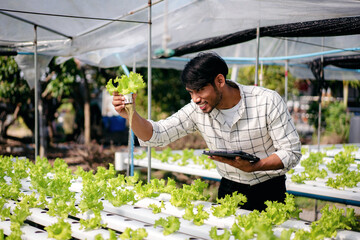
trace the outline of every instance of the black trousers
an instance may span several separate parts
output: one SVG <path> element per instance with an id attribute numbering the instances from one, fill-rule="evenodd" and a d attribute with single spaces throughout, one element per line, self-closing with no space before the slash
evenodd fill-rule
<path id="1" fill-rule="evenodd" d="M 253 210 L 257 209 L 257 210 L 261 211 L 266 209 L 265 201 L 275 201 L 279 202 L 284 203 L 285 197 L 286 187 L 285 183 L 286 177 L 287 176 L 283 175 L 282 176 L 276 177 L 261 183 L 254 185 L 250 185 L 238 183 L 222 177 L 220 184 L 218 192 L 218 199 L 225 197 L 225 195 L 232 195 L 232 193 L 236 191 L 246 196 L 247 198 L 247 202 L 241 206 L 241 209 Z"/>

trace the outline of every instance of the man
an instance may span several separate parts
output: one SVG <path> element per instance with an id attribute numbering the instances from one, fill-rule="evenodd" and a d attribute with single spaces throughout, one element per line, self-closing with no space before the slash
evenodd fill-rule
<path id="1" fill-rule="evenodd" d="M 181 79 L 186 89 L 190 94 L 192 101 L 167 119 L 156 122 L 147 120 L 135 113 L 132 122 L 132 128 L 142 146 L 164 146 L 188 134 L 199 130 L 207 144 L 209 149 L 222 151 L 239 150 L 255 155 L 261 159 L 257 163 L 251 163 L 238 157 L 231 159 L 213 156 L 209 158 L 216 161 L 218 173 L 222 176 L 217 198 L 222 198 L 227 194 L 231 194 L 236 191 L 243 194 L 247 197 L 247 202 L 242 208 L 250 210 L 256 209 L 260 211 L 266 209 L 265 200 L 284 202 L 286 189 L 285 182 L 285 173 L 298 164 L 301 156 L 301 145 L 294 125 L 285 103 L 276 92 L 264 88 L 253 86 L 245 86 L 226 80 L 228 68 L 223 59 L 214 53 L 201 53 L 186 64 L 182 73 Z M 126 119 L 127 115 L 124 109 L 124 97 L 118 95 L 113 97 L 113 104 L 117 112 Z"/>

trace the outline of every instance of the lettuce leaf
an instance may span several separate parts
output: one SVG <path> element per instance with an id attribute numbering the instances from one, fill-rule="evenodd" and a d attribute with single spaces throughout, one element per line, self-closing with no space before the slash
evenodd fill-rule
<path id="1" fill-rule="evenodd" d="M 138 90 L 146 87 L 146 85 L 143 80 L 143 78 L 140 74 L 132 72 L 130 72 L 129 76 L 125 75 L 125 74 L 120 77 L 121 78 L 117 77 L 114 79 L 115 80 L 111 79 L 107 82 L 106 88 L 108 92 L 113 96 L 114 92 L 118 92 L 120 94 L 124 95 L 132 93 L 137 93 Z M 116 87 L 115 88 L 114 83 L 118 83 Z"/>
<path id="2" fill-rule="evenodd" d="M 63 219 L 59 218 L 57 222 L 53 224 L 46 227 L 45 228 L 45 229 L 48 233 L 48 237 L 60 240 L 64 240 L 72 238 L 71 237 L 71 227 L 70 223 L 64 221 Z"/>
<path id="3" fill-rule="evenodd" d="M 162 218 L 159 219 L 155 221 L 154 228 L 158 227 L 156 226 L 161 226 L 164 228 L 163 233 L 165 236 L 170 234 L 180 229 L 180 221 L 177 217 L 173 216 L 168 216 L 166 219 Z"/>

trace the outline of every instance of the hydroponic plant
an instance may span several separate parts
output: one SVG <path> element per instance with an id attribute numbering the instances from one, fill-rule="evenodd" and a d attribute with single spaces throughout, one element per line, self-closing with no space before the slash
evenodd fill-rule
<path id="1" fill-rule="evenodd" d="M 48 225 L 44 227 L 49 237 L 57 239 L 71 239 L 72 235 L 72 228 L 68 220 L 72 218 L 80 218 L 80 224 L 85 229 L 106 229 L 106 225 L 102 220 L 103 202 L 108 201 L 112 206 L 131 205 L 135 204 L 143 198 L 153 198 L 158 202 L 161 193 L 169 194 L 171 198 L 162 201 L 160 206 L 156 205 L 148 206 L 154 209 L 158 207 L 165 210 L 165 204 L 184 210 L 185 214 L 174 216 L 166 212 L 170 217 L 161 217 L 153 223 L 155 228 L 161 226 L 165 235 L 170 235 L 180 229 L 181 217 L 195 227 L 200 227 L 204 224 L 209 224 L 208 218 L 213 217 L 219 213 L 217 220 L 231 216 L 235 219 L 231 228 L 218 229 L 213 224 L 208 236 L 213 239 L 229 239 L 232 235 L 236 239 L 290 239 L 291 234 L 297 239 L 322 239 L 328 237 L 335 237 L 338 229 L 358 230 L 360 226 L 355 217 L 354 209 L 340 210 L 335 207 L 322 209 L 322 219 L 312 224 L 310 230 L 301 230 L 286 229 L 282 232 L 280 238 L 275 235 L 273 227 L 281 224 L 291 218 L 297 218 L 300 210 L 295 207 L 293 196 L 287 194 L 285 203 L 267 202 L 267 207 L 265 211 L 254 211 L 247 214 L 236 214 L 237 206 L 245 201 L 242 196 L 236 194 L 218 201 L 218 207 L 207 208 L 200 202 L 209 199 L 203 194 L 207 184 L 198 179 L 190 185 L 184 184 L 182 188 L 177 188 L 174 180 L 153 179 L 148 183 L 142 183 L 137 175 L 130 177 L 116 174 L 114 167 L 111 163 L 108 169 L 100 166 L 95 174 L 91 171 L 87 172 L 79 168 L 73 175 L 63 160 L 59 159 L 51 166 L 47 160 L 38 158 L 35 164 L 27 160 L 0 156 L 0 216 L 2 221 L 9 220 L 11 233 L 6 239 L 21 239 L 22 234 L 21 227 L 32 214 L 31 208 L 41 208 L 45 213 L 57 218 L 57 222 Z M 117 234 L 109 228 L 110 239 L 142 239 L 147 238 L 148 234 L 144 228 L 133 229 L 128 228 Z M 76 179 L 81 179 L 81 198 L 76 200 L 70 187 Z M 28 180 L 30 191 L 23 191 L 24 180 Z M 89 212 L 93 213 L 91 219 L 82 219 L 83 214 Z M 4 231 L 0 231 L 0 238 L 4 239 Z M 102 239 L 102 235 L 97 235 L 95 239 Z M 224 204 L 229 206 L 219 207 Z"/>
<path id="2" fill-rule="evenodd" d="M 142 75 L 138 73 L 130 72 L 129 76 L 125 75 L 125 74 L 120 77 L 121 78 L 117 77 L 113 80 L 111 78 L 107 83 L 106 88 L 108 92 L 112 95 L 116 92 L 126 97 L 126 103 L 125 108 L 129 116 L 129 121 L 130 127 L 132 122 L 132 118 L 134 111 L 132 100 L 132 95 L 130 94 L 137 93 L 139 89 L 145 88 L 146 84 L 144 83 Z M 114 86 L 114 83 L 117 83 L 117 86 Z"/>

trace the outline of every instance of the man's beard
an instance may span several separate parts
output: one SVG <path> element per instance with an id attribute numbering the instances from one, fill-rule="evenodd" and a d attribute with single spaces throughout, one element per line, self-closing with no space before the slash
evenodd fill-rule
<path id="1" fill-rule="evenodd" d="M 214 87 L 215 92 L 216 94 L 216 98 L 213 106 L 211 106 L 211 108 L 209 112 L 207 113 L 209 113 L 215 108 L 219 105 L 222 99 L 222 93 L 216 88 L 218 87 Z"/>

